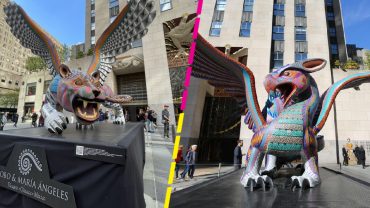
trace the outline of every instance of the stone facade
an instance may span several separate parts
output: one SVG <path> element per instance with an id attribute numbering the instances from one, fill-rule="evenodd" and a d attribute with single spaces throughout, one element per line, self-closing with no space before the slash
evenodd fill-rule
<path id="1" fill-rule="evenodd" d="M 22 76 L 26 71 L 25 67 L 26 61 L 28 57 L 33 56 L 30 50 L 23 47 L 16 38 L 12 34 L 8 25 L 5 21 L 5 14 L 3 10 L 4 6 L 10 1 L 8 0 L 1 0 L 0 3 L 0 78 L 0 94 L 5 93 L 12 91 L 18 90 L 21 85 Z"/>

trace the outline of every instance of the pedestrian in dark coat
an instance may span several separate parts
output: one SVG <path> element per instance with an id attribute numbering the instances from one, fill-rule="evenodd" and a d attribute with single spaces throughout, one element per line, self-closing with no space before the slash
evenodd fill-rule
<path id="1" fill-rule="evenodd" d="M 242 155 L 241 147 L 243 146 L 243 140 L 238 140 L 237 146 L 235 147 L 234 152 L 234 158 L 233 156 L 234 162 L 234 168 L 236 169 L 240 169 L 241 167 L 243 153 Z"/>
<path id="2" fill-rule="evenodd" d="M 14 123 L 14 125 L 12 126 L 17 127 L 18 119 L 19 119 L 19 115 L 16 113 L 14 114 L 13 115 L 13 119 L 12 119 Z"/>
<path id="3" fill-rule="evenodd" d="M 356 145 L 354 151 L 353 151 L 355 155 L 357 160 L 357 164 L 360 165 L 361 163 L 359 157 L 358 153 L 359 154 L 360 147 L 359 149 L 358 145 Z"/>
<path id="4" fill-rule="evenodd" d="M 344 166 L 348 166 L 348 155 L 347 151 L 345 147 L 345 146 L 344 144 L 342 150 L 343 160 L 343 164 Z"/>
<path id="5" fill-rule="evenodd" d="M 362 163 L 363 169 L 365 168 L 366 154 L 365 150 L 364 149 L 362 144 L 359 149 L 358 156 L 358 160 L 359 158 L 361 165 Z"/>

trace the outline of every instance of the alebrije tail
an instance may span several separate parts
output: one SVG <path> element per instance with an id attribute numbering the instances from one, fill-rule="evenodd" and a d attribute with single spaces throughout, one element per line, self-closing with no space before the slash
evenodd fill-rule
<path id="1" fill-rule="evenodd" d="M 363 73 L 359 73 L 351 75 L 335 83 L 325 91 L 325 92 L 321 97 L 321 101 L 318 109 L 317 111 L 321 112 L 318 114 L 316 113 L 313 123 L 314 128 L 313 128 L 315 135 L 320 132 L 320 131 L 324 126 L 333 104 L 337 95 L 341 90 L 355 87 L 359 86 L 364 83 L 369 82 L 370 82 L 370 72 L 365 72 Z"/>

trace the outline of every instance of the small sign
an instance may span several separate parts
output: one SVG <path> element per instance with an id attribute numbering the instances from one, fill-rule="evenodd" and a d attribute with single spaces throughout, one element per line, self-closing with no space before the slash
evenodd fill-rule
<path id="1" fill-rule="evenodd" d="M 53 208 L 76 208 L 76 205 L 74 196 L 73 187 L 50 179 L 48 165 L 46 158 L 45 150 L 42 148 L 34 146 L 20 144 L 16 144 L 9 159 L 6 167 L 0 165 L 0 187 L 2 187 L 16 192 L 36 200 Z"/>
<path id="2" fill-rule="evenodd" d="M 76 145 L 75 152 L 75 156 L 88 159 L 100 161 L 117 164 L 124 165 L 126 157 L 125 156 L 121 150 L 113 149 L 115 148 L 101 147 L 94 146 L 88 145 L 90 146 L 84 145 L 85 146 L 80 145 Z"/>

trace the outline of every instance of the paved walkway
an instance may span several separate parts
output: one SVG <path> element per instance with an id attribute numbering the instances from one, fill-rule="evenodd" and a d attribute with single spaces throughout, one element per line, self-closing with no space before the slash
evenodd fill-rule
<path id="1" fill-rule="evenodd" d="M 162 208 L 164 205 L 165 196 L 168 180 L 168 175 L 172 159 L 173 143 L 167 138 L 163 138 L 162 134 L 164 129 L 159 127 L 155 133 L 145 133 L 146 155 L 146 161 L 144 169 L 144 196 L 146 203 L 146 207 L 151 208 Z"/>
<path id="2" fill-rule="evenodd" d="M 221 166 L 221 168 L 219 168 L 218 164 L 210 164 L 206 165 L 202 165 L 196 166 L 193 179 L 191 179 L 187 176 L 186 175 L 185 180 L 181 179 L 176 179 L 176 175 L 172 186 L 173 188 L 173 192 L 179 191 L 210 180 L 215 179 L 226 174 L 231 172 L 234 171 L 234 167 L 229 165 L 227 166 Z M 183 169 L 184 168 L 180 168 L 179 175 L 182 173 Z"/>
<path id="3" fill-rule="evenodd" d="M 344 165 L 339 166 L 338 164 L 333 163 L 330 163 L 326 164 L 321 164 L 320 166 L 324 168 L 326 168 L 332 170 L 336 172 L 339 172 L 346 175 L 360 180 L 365 182 L 370 183 L 370 165 L 368 162 L 366 165 L 365 169 L 362 168 L 362 165 L 346 166 L 342 166 Z"/>

